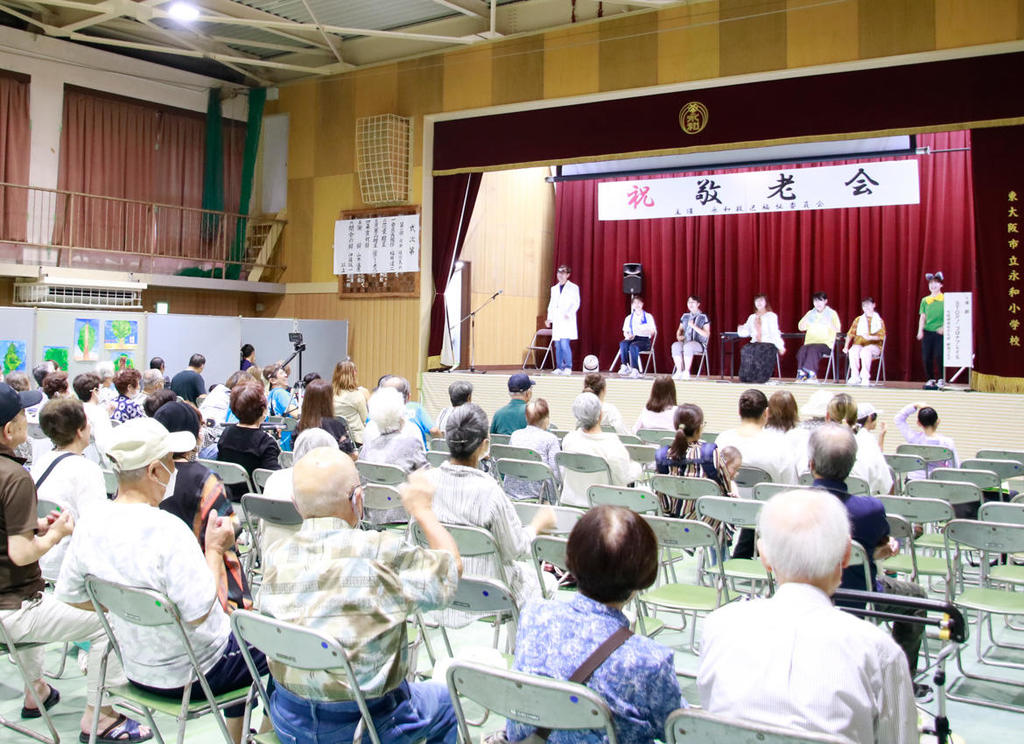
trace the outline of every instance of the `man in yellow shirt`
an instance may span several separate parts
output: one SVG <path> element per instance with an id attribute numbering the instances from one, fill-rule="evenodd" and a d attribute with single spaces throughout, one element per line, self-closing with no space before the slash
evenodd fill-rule
<path id="1" fill-rule="evenodd" d="M 841 330 L 841 323 L 838 314 L 828 306 L 827 293 L 818 291 L 812 295 L 813 308 L 805 314 L 798 324 L 798 329 L 805 332 L 804 344 L 797 353 L 797 382 L 817 379 L 817 371 L 822 357 L 830 353 L 834 346 L 837 333 Z"/>

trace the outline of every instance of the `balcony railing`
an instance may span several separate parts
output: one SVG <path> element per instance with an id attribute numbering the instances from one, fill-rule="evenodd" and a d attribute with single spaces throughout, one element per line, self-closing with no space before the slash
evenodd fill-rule
<path id="1" fill-rule="evenodd" d="M 60 190 L 0 183 L 0 262 L 7 262 L 165 274 L 192 273 L 231 278 L 276 276 L 283 267 L 273 262 L 273 250 L 267 250 L 266 237 L 270 231 L 279 236 L 283 220 Z"/>

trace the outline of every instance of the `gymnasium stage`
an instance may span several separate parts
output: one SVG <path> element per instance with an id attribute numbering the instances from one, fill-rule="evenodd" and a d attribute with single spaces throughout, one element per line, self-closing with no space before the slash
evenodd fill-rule
<path id="1" fill-rule="evenodd" d="M 885 443 L 885 452 L 893 452 L 904 441 L 892 419 L 907 402 L 923 402 L 934 407 L 940 416 L 939 432 L 954 438 L 960 459 L 972 458 L 978 449 L 988 448 L 1024 450 L 1024 395 L 972 392 L 956 389 L 924 391 L 919 383 L 896 382 L 867 388 L 830 383 L 800 384 L 785 379 L 778 383 L 755 385 L 769 396 L 777 390 L 789 390 L 801 406 L 820 388 L 848 393 L 858 402 L 867 401 L 883 412 L 880 418 L 890 424 Z M 473 402 L 481 406 L 490 416 L 508 401 L 507 382 L 510 375 L 524 370 L 510 368 L 483 372 L 430 372 L 421 374 L 419 399 L 433 418 L 449 404 L 447 388 L 456 379 L 470 381 L 474 387 Z M 676 382 L 678 403 L 697 403 L 704 410 L 706 431 L 719 433 L 738 424 L 737 401 L 741 392 L 752 386 L 715 377 Z M 583 375 L 561 376 L 545 371 L 525 370 L 536 382 L 533 396 L 546 398 L 551 410 L 551 421 L 557 428 L 570 429 L 575 425 L 571 412 L 572 401 L 582 388 Z M 628 427 L 632 426 L 648 397 L 653 376 L 637 379 L 624 379 L 608 373 L 606 400 L 619 408 Z"/>

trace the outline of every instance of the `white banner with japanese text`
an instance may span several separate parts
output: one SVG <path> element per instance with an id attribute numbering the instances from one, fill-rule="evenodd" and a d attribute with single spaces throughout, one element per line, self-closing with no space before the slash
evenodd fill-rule
<path id="1" fill-rule="evenodd" d="M 598 188 L 598 217 L 602 221 L 742 214 L 914 204 L 920 202 L 918 164 L 916 159 L 801 168 L 783 168 L 751 172 L 655 179 L 640 179 L 599 183 Z"/>
<path id="2" fill-rule="evenodd" d="M 400 273 L 419 271 L 420 215 L 413 214 L 397 216 L 339 220 L 335 222 L 334 239 L 334 274 L 339 275 Z"/>
<path id="3" fill-rule="evenodd" d="M 944 292 L 944 367 L 964 367 L 973 368 L 973 339 L 972 292 Z"/>

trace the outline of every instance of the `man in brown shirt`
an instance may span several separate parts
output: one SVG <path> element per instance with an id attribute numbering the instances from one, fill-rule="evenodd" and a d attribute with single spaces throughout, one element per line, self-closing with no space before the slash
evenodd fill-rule
<path id="1" fill-rule="evenodd" d="M 14 450 L 27 439 L 27 421 L 24 409 L 39 403 L 43 397 L 39 391 L 17 392 L 5 383 L 0 383 L 0 619 L 16 644 L 80 641 L 89 641 L 87 705 L 80 721 L 81 732 L 90 733 L 97 698 L 101 660 L 107 648 L 107 640 L 96 613 L 74 608 L 43 593 L 44 585 L 37 559 L 74 531 L 74 523 L 70 513 L 58 514 L 54 512 L 44 518 L 38 518 L 35 485 Z M 32 686 L 26 686 L 22 718 L 38 718 L 40 704 L 48 709 L 61 700 L 58 691 L 43 680 L 44 646 L 18 651 Z M 108 707 L 100 708 L 99 741 L 143 741 L 151 738 L 152 732 Z M 108 676 L 116 678 L 122 672 L 113 654 L 108 663 Z"/>

